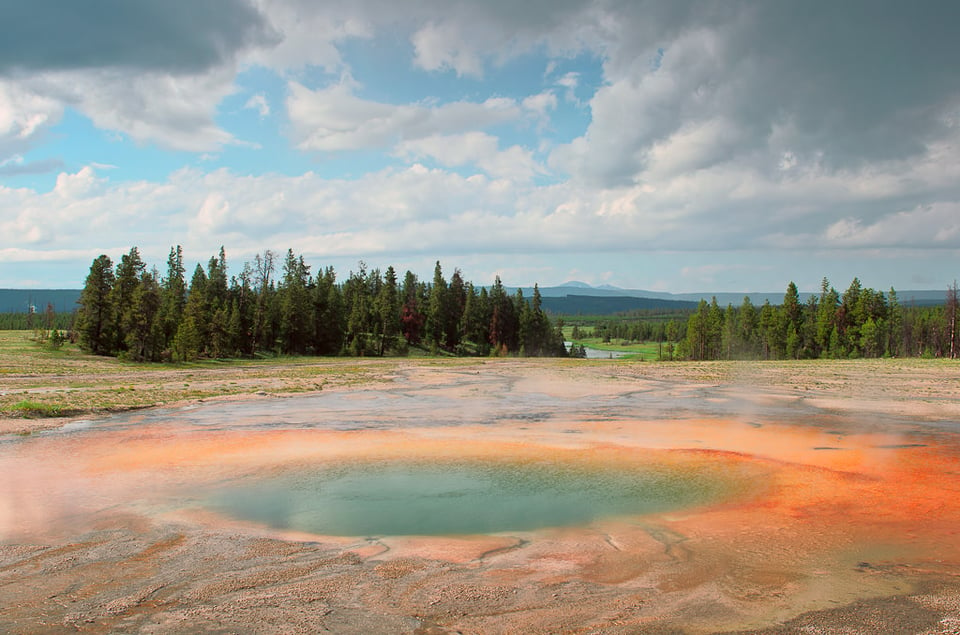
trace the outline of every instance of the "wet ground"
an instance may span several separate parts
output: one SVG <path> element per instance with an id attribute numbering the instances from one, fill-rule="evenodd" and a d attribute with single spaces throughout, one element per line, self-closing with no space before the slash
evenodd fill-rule
<path id="1" fill-rule="evenodd" d="M 3 437 L 0 447 L 0 632 L 386 632 L 847 632 L 960 633 L 960 432 L 954 399 L 916 399 L 876 386 L 884 400 L 864 398 L 874 377 L 861 377 L 856 399 L 807 387 L 753 385 L 749 375 L 723 382 L 645 376 L 638 365 L 495 364 L 407 365 L 388 383 L 291 397 L 204 403 L 111 416 L 22 437 Z"/>

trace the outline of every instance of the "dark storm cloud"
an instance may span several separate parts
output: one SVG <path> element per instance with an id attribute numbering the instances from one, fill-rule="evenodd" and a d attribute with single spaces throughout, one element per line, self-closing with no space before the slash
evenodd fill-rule
<path id="1" fill-rule="evenodd" d="M 0 19 L 4 32 L 0 42 L 0 73 L 97 68 L 125 68 L 181 73 L 200 72 L 230 58 L 235 52 L 248 46 L 274 42 L 276 36 L 259 12 L 244 0 L 84 0 L 11 0 L 0 3 Z"/>
<path id="2" fill-rule="evenodd" d="M 740 104 L 744 114 L 758 108 L 765 111 L 763 119 L 772 120 L 778 113 L 790 115 L 810 148 L 829 147 L 828 161 L 838 164 L 903 157 L 922 151 L 925 143 L 943 133 L 945 111 L 960 98 L 960 37 L 956 36 L 960 17 L 960 3 L 933 1 L 915 3 L 879 0 L 845 0 L 841 2 L 818 1 L 757 3 L 754 16 L 731 33 L 731 57 L 752 62 L 757 71 L 750 103 Z"/>
<path id="3" fill-rule="evenodd" d="M 813 162 L 829 170 L 857 169 L 881 161 L 918 156 L 956 127 L 960 114 L 960 39 L 955 32 L 960 20 L 960 2 L 934 0 L 917 3 L 882 0 L 786 0 L 775 2 L 630 1 L 599 3 L 612 31 L 604 46 L 607 84 L 591 102 L 594 118 L 590 131 L 576 152 L 587 151 L 572 161 L 563 149 L 556 164 L 599 185 L 616 186 L 643 180 L 652 147 L 712 120 L 728 130 L 688 163 L 697 170 L 725 161 L 777 169 L 780 153 L 789 151 L 802 165 Z M 652 60 L 662 51 L 655 71 Z"/>

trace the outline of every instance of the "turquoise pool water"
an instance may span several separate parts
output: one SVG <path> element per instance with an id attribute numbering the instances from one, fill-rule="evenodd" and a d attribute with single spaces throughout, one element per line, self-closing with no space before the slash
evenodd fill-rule
<path id="1" fill-rule="evenodd" d="M 223 485 L 210 494 L 207 505 L 220 512 L 275 528 L 343 536 L 480 534 L 589 524 L 601 518 L 662 512 L 711 502 L 732 494 L 743 485 L 735 479 L 721 477 L 718 472 L 657 466 L 622 468 L 570 462 L 451 461 L 445 462 L 393 461 L 294 469 Z"/>

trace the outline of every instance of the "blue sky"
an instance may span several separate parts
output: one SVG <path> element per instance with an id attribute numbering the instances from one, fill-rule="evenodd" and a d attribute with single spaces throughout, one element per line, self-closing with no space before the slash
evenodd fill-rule
<path id="1" fill-rule="evenodd" d="M 478 283 L 556 285 L 569 280 L 666 291 L 777 291 L 793 279 L 802 290 L 816 290 L 824 276 L 843 289 L 855 275 L 873 288 L 944 288 L 960 275 L 960 46 L 951 27 L 960 16 L 953 2 L 882 6 L 865 0 L 837 3 L 571 0 L 516 2 L 359 0 L 347 5 L 301 0 L 224 0 L 218 3 L 37 0 L 0 6 L 0 21 L 19 27 L 0 44 L 0 287 L 79 287 L 97 254 L 117 258 L 133 246 L 160 268 L 171 245 L 182 244 L 189 261 L 204 262 L 224 244 L 233 272 L 264 250 L 301 252 L 316 271 L 331 265 L 344 275 L 362 260 L 372 267 L 409 269 L 429 279 L 436 259 Z"/>

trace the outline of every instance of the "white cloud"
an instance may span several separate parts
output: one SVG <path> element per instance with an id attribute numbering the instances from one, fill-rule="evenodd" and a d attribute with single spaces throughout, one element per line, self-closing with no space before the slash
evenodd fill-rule
<path id="1" fill-rule="evenodd" d="M 221 51 L 201 37 L 196 58 L 138 53 L 137 63 L 43 65 L 44 47 L 33 47 L 32 72 L 0 76 L 0 166 L 6 176 L 59 169 L 59 160 L 31 161 L 31 154 L 70 107 L 99 126 L 141 143 L 211 155 L 240 141 L 218 124 L 218 110 L 236 91 L 236 73 L 253 65 L 277 73 L 289 89 L 285 102 L 258 91 L 245 105 L 266 116 L 286 107 L 291 142 L 309 153 L 375 149 L 410 163 L 349 180 L 326 180 L 315 174 L 241 177 L 224 171 L 184 170 L 158 182 L 113 183 L 98 176 L 94 165 L 62 174 L 49 194 L 0 187 L 0 235 L 37 247 L 64 253 L 108 240 L 115 245 L 187 239 L 200 251 L 230 240 L 239 248 L 262 250 L 265 241 L 346 256 L 416 249 L 473 251 L 686 250 L 807 249 L 813 243 L 831 250 L 908 248 L 957 249 L 960 193 L 960 67 L 942 63 L 958 52 L 947 5 L 923 12 L 892 5 L 862 21 L 866 0 L 814 6 L 801 2 L 711 4 L 677 1 L 550 0 L 469 2 L 364 0 L 319 7 L 309 0 L 255 0 L 259 12 L 245 17 L 253 30 L 243 37 L 207 21 L 203 28 L 227 38 Z M 314 90 L 321 73 L 351 77 L 343 45 L 353 38 L 391 38 L 393 52 L 409 43 L 411 72 L 448 73 L 431 79 L 463 91 L 459 101 L 432 101 L 428 95 L 404 104 L 363 98 L 363 87 L 350 81 Z M 496 66 L 521 55 L 542 55 L 545 71 L 524 99 L 505 98 L 488 88 Z M 492 135 L 506 123 L 541 135 L 528 148 Z M 552 174 L 570 177 L 565 183 L 538 188 L 532 178 L 545 172 L 530 147 L 548 153 Z M 577 116 L 590 116 L 586 131 L 559 131 L 578 92 L 586 100 Z M 601 87 L 590 97 L 575 64 L 601 60 Z M 467 166 L 483 173 L 466 178 L 447 169 Z M 555 137 L 574 140 L 552 148 Z"/>
<path id="2" fill-rule="evenodd" d="M 931 247 L 960 249 L 960 202 L 950 202 L 918 207 L 885 215 L 871 222 L 854 217 L 844 218 L 828 226 L 821 237 L 830 245 L 838 247 Z"/>
<path id="3" fill-rule="evenodd" d="M 64 199 L 80 199 L 85 197 L 94 192 L 98 184 L 98 180 L 92 167 L 86 166 L 75 174 L 62 173 L 58 175 L 53 193 Z"/>
<path id="4" fill-rule="evenodd" d="M 322 7 L 309 0 L 256 0 L 256 4 L 263 15 L 269 19 L 272 28 L 279 38 L 278 42 L 248 50 L 243 58 L 246 62 L 265 66 L 282 72 L 297 71 L 309 66 L 318 66 L 330 72 L 339 72 L 344 65 L 338 46 L 351 38 L 367 38 L 373 35 L 372 20 L 377 19 L 377 14 L 364 15 L 364 7 L 326 3 Z"/>
<path id="5" fill-rule="evenodd" d="M 401 142 L 396 148 L 396 153 L 401 156 L 412 158 L 430 157 L 447 167 L 475 165 L 494 178 L 526 181 L 538 174 L 544 174 L 546 170 L 533 159 L 531 152 L 518 146 L 513 146 L 503 151 L 499 150 L 499 140 L 495 137 L 479 131 L 456 135 L 435 135 L 425 138 Z"/>
<path id="6" fill-rule="evenodd" d="M 522 107 L 536 118 L 538 130 L 544 130 L 549 126 L 551 113 L 557 109 L 557 98 L 554 92 L 550 91 L 544 91 L 544 92 L 526 97 L 521 102 Z"/>
<path id="7" fill-rule="evenodd" d="M 515 101 L 503 98 L 491 98 L 479 103 L 462 101 L 438 105 L 415 104 L 395 105 L 365 100 L 356 96 L 348 83 L 340 83 L 324 89 L 313 91 L 295 82 L 290 82 L 287 103 L 288 113 L 298 147 L 305 150 L 336 151 L 375 148 L 391 148 L 399 142 L 420 139 L 439 134 L 449 134 L 474 129 L 479 129 L 521 118 L 522 110 Z"/>
<path id="8" fill-rule="evenodd" d="M 30 91 L 19 83 L 0 79 L 0 161 L 7 163 L 27 150 L 37 142 L 42 133 L 61 119 L 64 109 L 62 104 L 56 100 Z"/>
<path id="9" fill-rule="evenodd" d="M 571 71 L 556 80 L 556 84 L 570 90 L 574 90 L 578 87 L 579 81 L 579 73 Z"/>
<path id="10" fill-rule="evenodd" d="M 726 161 L 735 150 L 741 140 L 741 132 L 734 123 L 720 118 L 695 122 L 681 127 L 667 138 L 652 145 L 647 153 L 643 177 L 645 181 L 658 182 L 666 178 L 702 169 L 717 163 Z"/>
<path id="11" fill-rule="evenodd" d="M 245 104 L 244 109 L 256 110 L 260 117 L 264 118 L 270 115 L 271 109 L 265 95 L 261 93 L 258 93 L 251 96 Z"/>
<path id="12" fill-rule="evenodd" d="M 476 53 L 463 46 L 464 40 L 463 34 L 458 25 L 447 23 L 440 24 L 429 22 L 412 36 L 411 40 L 415 49 L 414 63 L 424 69 L 432 71 L 450 69 L 461 75 L 480 77 L 483 73 L 483 61 Z"/>
<path id="13" fill-rule="evenodd" d="M 581 101 L 576 97 L 576 90 L 579 84 L 580 73 L 572 71 L 566 73 L 555 81 L 556 85 L 564 89 L 564 98 L 567 102 L 580 105 Z"/>
<path id="14" fill-rule="evenodd" d="M 233 90 L 233 69 L 224 68 L 201 75 L 176 76 L 154 73 L 132 73 L 126 70 L 81 70 L 44 73 L 14 83 L 0 82 L 0 151 L 20 142 L 28 141 L 59 121 L 67 105 L 88 116 L 98 128 L 120 132 L 141 143 L 154 143 L 166 148 L 194 151 L 212 150 L 233 141 L 232 136 L 220 128 L 214 120 L 217 104 Z"/>

